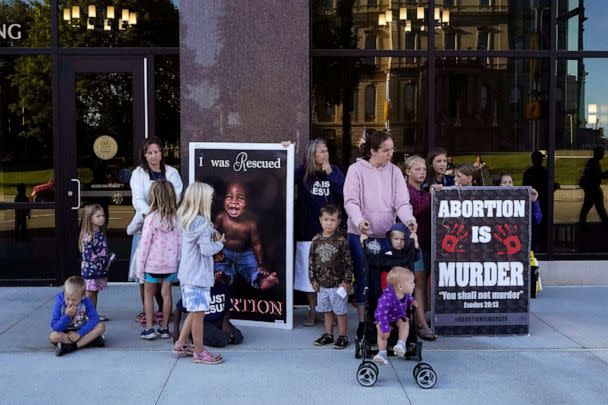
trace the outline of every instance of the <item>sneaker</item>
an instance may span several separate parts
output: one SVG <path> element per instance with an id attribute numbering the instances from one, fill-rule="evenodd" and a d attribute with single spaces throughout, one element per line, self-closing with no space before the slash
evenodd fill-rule
<path id="1" fill-rule="evenodd" d="M 157 333 L 162 339 L 166 339 L 171 337 L 170 333 L 168 328 L 162 329 L 163 328 L 158 328 Z"/>
<path id="2" fill-rule="evenodd" d="M 151 329 L 145 329 L 141 332 L 140 337 L 140 338 L 148 340 L 152 340 L 157 338 L 157 335 L 153 328 L 149 328 Z"/>
<path id="3" fill-rule="evenodd" d="M 325 333 L 324 334 L 313 342 L 315 346 L 322 346 L 333 343 L 334 339 L 333 335 L 332 335 Z"/>
<path id="4" fill-rule="evenodd" d="M 405 343 L 404 342 L 400 340 L 394 345 L 393 350 L 396 356 L 398 357 L 402 357 L 405 355 L 406 351 Z"/>
<path id="5" fill-rule="evenodd" d="M 89 344 L 89 346 L 94 347 L 104 347 L 105 345 L 105 340 L 106 340 L 104 335 L 101 335 L 99 336 Z"/>
<path id="6" fill-rule="evenodd" d="M 388 363 L 388 357 L 386 352 L 382 351 L 381 351 L 372 358 L 372 360 L 373 362 L 379 365 L 387 365 Z"/>
<path id="7" fill-rule="evenodd" d="M 58 343 L 55 352 L 56 356 L 60 356 L 74 351 L 78 349 L 77 344 L 75 343 Z"/>
<path id="8" fill-rule="evenodd" d="M 339 336 L 335 344 L 334 345 L 334 349 L 343 349 L 347 347 L 349 342 L 348 337 L 346 336 L 340 335 L 342 336 Z"/>
<path id="9" fill-rule="evenodd" d="M 213 354 L 206 350 L 201 351 L 203 352 L 194 352 L 193 355 L 193 359 L 192 359 L 194 363 L 200 363 L 204 364 L 213 365 L 218 364 L 223 362 L 222 356 L 218 354 Z"/>

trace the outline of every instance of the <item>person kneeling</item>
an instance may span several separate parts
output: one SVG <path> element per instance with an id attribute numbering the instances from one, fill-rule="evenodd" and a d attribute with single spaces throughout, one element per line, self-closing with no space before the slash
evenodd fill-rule
<path id="1" fill-rule="evenodd" d="M 207 346 L 221 348 L 231 344 L 240 344 L 243 340 L 243 336 L 240 330 L 235 327 L 230 321 L 230 307 L 231 309 L 229 286 L 229 278 L 220 272 L 216 272 L 214 285 L 209 292 L 211 297 L 209 311 L 206 312 L 204 317 L 203 338 L 203 344 Z M 176 309 L 174 313 L 174 320 L 173 337 L 174 343 L 178 339 L 180 331 L 180 326 L 182 314 L 187 312 L 183 305 L 181 298 L 176 305 Z"/>
<path id="2" fill-rule="evenodd" d="M 56 346 L 56 355 L 60 356 L 86 346 L 99 347 L 105 346 L 105 338 L 102 333 L 106 330 L 104 324 L 100 322 L 99 317 L 90 299 L 85 296 L 85 282 L 80 276 L 72 276 L 65 281 L 64 292 L 57 294 L 52 312 L 51 326 L 52 331 L 49 337 L 50 342 Z"/>
<path id="3" fill-rule="evenodd" d="M 371 359 L 376 363 L 382 365 L 388 364 L 387 350 L 388 340 L 392 328 L 396 327 L 398 330 L 398 340 L 393 349 L 394 353 L 399 357 L 403 357 L 406 352 L 406 342 L 409 332 L 409 320 L 407 317 L 407 310 L 410 305 L 416 306 L 416 302 L 411 294 L 413 293 L 415 285 L 414 280 L 414 275 L 408 268 L 402 267 L 393 267 L 389 272 L 387 276 L 387 284 L 388 284 L 378 302 L 377 308 L 374 315 L 377 329 L 377 344 L 380 351 Z"/>

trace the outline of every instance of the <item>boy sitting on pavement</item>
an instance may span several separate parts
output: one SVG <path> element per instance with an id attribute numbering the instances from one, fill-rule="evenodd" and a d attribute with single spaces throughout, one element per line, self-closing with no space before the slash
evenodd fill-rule
<path id="1" fill-rule="evenodd" d="M 374 316 L 376 322 L 377 334 L 377 344 L 380 351 L 371 360 L 380 365 L 384 365 L 388 364 L 387 350 L 388 340 L 391 330 L 396 327 L 398 330 L 398 340 L 393 349 L 396 356 L 403 357 L 406 352 L 406 342 L 409 332 L 409 320 L 407 317 L 407 310 L 410 305 L 417 306 L 412 294 L 415 286 L 414 281 L 414 274 L 408 269 L 404 267 L 394 267 L 389 272 L 387 276 L 387 286 L 379 300 Z"/>
<path id="2" fill-rule="evenodd" d="M 210 290 L 210 303 L 209 310 L 205 312 L 203 334 L 203 345 L 213 347 L 224 347 L 229 344 L 240 344 L 243 339 L 242 332 L 229 322 L 231 305 L 229 285 L 230 287 L 229 277 L 221 272 L 216 270 L 215 275 L 215 282 L 213 286 Z M 176 309 L 173 318 L 174 322 L 173 335 L 174 343 L 179 338 L 182 313 L 188 314 L 180 299 L 176 305 Z M 215 263 L 217 269 L 218 263 Z"/>
<path id="3" fill-rule="evenodd" d="M 353 265 L 347 240 L 337 232 L 340 221 L 340 210 L 335 205 L 326 205 L 320 209 L 320 220 L 322 231 L 313 238 L 309 256 L 309 276 L 312 287 L 317 293 L 317 311 L 324 314 L 325 333 L 313 343 L 318 346 L 326 345 L 334 342 L 333 329 L 334 313 L 337 317 L 340 336 L 333 347 L 337 349 L 343 349 L 348 345 L 347 328 L 347 295 L 351 288 Z"/>
<path id="4" fill-rule="evenodd" d="M 50 342 L 56 346 L 56 355 L 60 356 L 86 346 L 99 347 L 105 346 L 105 338 L 102 334 L 105 330 L 104 324 L 100 322 L 99 317 L 90 299 L 85 296 L 85 282 L 80 276 L 72 276 L 65 281 L 64 292 L 57 294 L 52 312 L 51 326 L 52 331 L 49 337 Z"/>

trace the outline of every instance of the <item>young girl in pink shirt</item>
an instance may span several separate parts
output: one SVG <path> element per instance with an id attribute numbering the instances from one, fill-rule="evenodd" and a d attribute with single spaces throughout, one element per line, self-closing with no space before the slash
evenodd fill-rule
<path id="1" fill-rule="evenodd" d="M 146 327 L 139 336 L 143 339 L 152 340 L 159 336 L 164 339 L 171 337 L 168 327 L 168 323 L 172 307 L 172 295 L 171 286 L 172 282 L 177 281 L 177 268 L 181 251 L 180 246 L 180 235 L 177 222 L 176 211 L 176 195 L 173 187 L 168 181 L 160 180 L 153 183 L 149 191 L 150 213 L 145 217 L 141 237 L 137 251 L 137 276 L 144 279 L 144 309 L 146 317 Z M 163 320 L 157 332 L 153 328 L 154 297 L 159 283 L 161 287 L 161 292 L 163 299 Z"/>

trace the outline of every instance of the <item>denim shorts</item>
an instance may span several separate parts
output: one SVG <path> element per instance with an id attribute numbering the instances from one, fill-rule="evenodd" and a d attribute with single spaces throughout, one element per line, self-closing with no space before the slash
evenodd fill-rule
<path id="1" fill-rule="evenodd" d="M 146 271 L 144 281 L 150 283 L 159 284 L 163 282 L 164 281 L 172 283 L 177 281 L 177 272 L 165 274 L 147 273 Z M 166 277 L 161 277 L 164 276 Z"/>
<path id="2" fill-rule="evenodd" d="M 193 312 L 208 311 L 210 306 L 211 297 L 210 296 L 210 287 L 202 287 L 189 285 L 185 284 L 180 285 L 183 307 L 189 312 Z"/>

